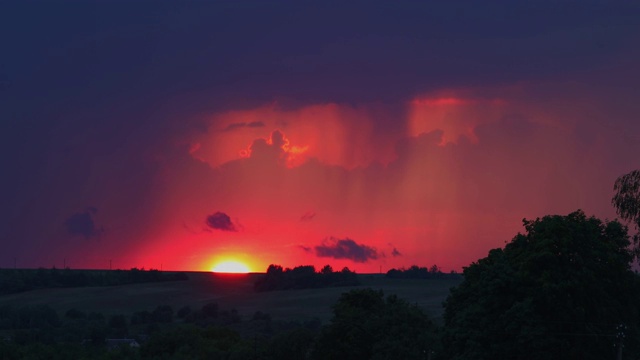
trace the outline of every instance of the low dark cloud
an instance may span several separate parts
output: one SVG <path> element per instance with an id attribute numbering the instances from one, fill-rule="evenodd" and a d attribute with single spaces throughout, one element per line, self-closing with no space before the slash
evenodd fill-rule
<path id="1" fill-rule="evenodd" d="M 242 128 L 246 127 L 251 128 L 256 128 L 263 127 L 266 125 L 261 121 L 255 121 L 251 122 L 241 122 L 229 124 L 223 131 L 231 131 Z"/>
<path id="2" fill-rule="evenodd" d="M 65 228 L 70 235 L 77 236 L 83 236 L 86 240 L 99 235 L 105 230 L 97 227 L 94 218 L 94 217 L 98 210 L 94 207 L 88 207 L 85 211 L 73 214 L 64 223 Z"/>
<path id="3" fill-rule="evenodd" d="M 350 238 L 340 239 L 330 238 L 329 240 L 325 240 L 322 245 L 316 246 L 314 248 L 316 256 L 321 257 L 330 257 L 336 259 L 349 259 L 355 262 L 364 263 L 378 258 L 379 254 L 375 248 L 363 244 L 359 244 Z"/>
<path id="4" fill-rule="evenodd" d="M 402 256 L 402 254 L 397 250 L 398 249 L 394 247 L 391 253 L 392 256 L 395 257 Z"/>
<path id="5" fill-rule="evenodd" d="M 303 222 L 307 221 L 311 221 L 316 215 L 316 213 L 312 211 L 308 211 L 300 217 L 300 221 L 304 221 Z"/>
<path id="6" fill-rule="evenodd" d="M 308 253 L 313 253 L 313 249 L 310 247 L 302 245 L 300 245 L 299 248 L 305 252 Z"/>
<path id="7" fill-rule="evenodd" d="M 213 229 L 224 231 L 237 232 L 237 226 L 232 222 L 230 217 L 226 214 L 222 212 L 217 212 L 211 215 L 208 215 L 205 221 L 206 225 Z"/>

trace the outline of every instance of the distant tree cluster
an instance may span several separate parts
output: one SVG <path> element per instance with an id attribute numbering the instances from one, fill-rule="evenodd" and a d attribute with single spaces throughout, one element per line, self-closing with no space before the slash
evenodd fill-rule
<path id="1" fill-rule="evenodd" d="M 20 292 L 43 288 L 70 287 L 101 286 L 108 286 L 150 282 L 186 280 L 187 278 L 186 273 L 180 272 L 163 272 L 153 269 L 148 270 L 133 268 L 130 270 L 115 270 L 111 271 L 101 270 L 72 270 L 68 268 L 61 270 L 54 267 L 50 269 L 39 268 L 35 270 L 31 269 L 0 269 L 0 295 Z"/>
<path id="2" fill-rule="evenodd" d="M 272 264 L 268 268 L 265 276 L 257 280 L 254 285 L 255 291 L 266 291 L 313 288 L 348 286 L 352 286 L 359 285 L 359 281 L 355 272 L 351 271 L 346 267 L 338 272 L 334 272 L 331 266 L 326 265 L 317 273 L 314 266 L 299 266 L 292 269 L 288 268 L 284 269 L 279 265 Z"/>
<path id="3" fill-rule="evenodd" d="M 403 268 L 397 269 L 390 269 L 385 275 L 390 278 L 415 279 L 428 279 L 432 278 L 441 277 L 443 274 L 440 268 L 436 265 L 431 266 L 430 268 L 413 265 L 407 269 Z"/>

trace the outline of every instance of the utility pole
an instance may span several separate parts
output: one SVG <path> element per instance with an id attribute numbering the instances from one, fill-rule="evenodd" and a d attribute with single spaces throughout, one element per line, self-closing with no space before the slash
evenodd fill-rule
<path id="1" fill-rule="evenodd" d="M 622 343 L 624 342 L 626 326 L 623 324 L 619 324 L 616 329 L 617 333 L 616 334 L 616 338 L 618 339 L 618 343 L 617 360 L 622 360 L 622 352 L 624 344 Z"/>

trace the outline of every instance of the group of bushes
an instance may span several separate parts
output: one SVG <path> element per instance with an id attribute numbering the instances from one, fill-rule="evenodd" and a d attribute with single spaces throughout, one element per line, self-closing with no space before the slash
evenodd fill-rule
<path id="1" fill-rule="evenodd" d="M 254 287 L 256 291 L 267 291 L 297 289 L 315 288 L 345 286 L 354 286 L 360 284 L 358 279 L 356 273 L 350 270 L 346 267 L 338 272 L 334 272 L 330 265 L 326 265 L 317 273 L 314 266 L 299 266 L 292 269 L 289 268 L 283 269 L 282 266 L 272 264 L 268 268 L 266 274 L 255 282 Z"/>
<path id="2" fill-rule="evenodd" d="M 441 277 L 444 275 L 440 268 L 436 265 L 431 266 L 430 268 L 414 265 L 406 269 L 402 268 L 398 269 L 390 269 L 386 274 L 387 277 L 392 278 L 417 279 L 425 279 Z"/>

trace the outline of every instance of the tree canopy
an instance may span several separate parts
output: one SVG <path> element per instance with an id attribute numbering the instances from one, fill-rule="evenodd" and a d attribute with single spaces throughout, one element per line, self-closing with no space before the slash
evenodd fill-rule
<path id="1" fill-rule="evenodd" d="M 453 289 L 445 302 L 445 333 L 443 337 L 444 359 L 492 359 L 496 358 L 521 359 L 593 359 L 614 358 L 617 344 L 616 329 L 621 323 L 627 326 L 625 343 L 626 355 L 640 350 L 640 334 L 638 330 L 640 306 L 637 301 L 640 291 L 638 276 L 631 271 L 630 264 L 633 259 L 626 227 L 617 221 L 605 222 L 578 211 L 565 216 L 547 216 L 533 220 L 523 220 L 526 233 L 515 236 L 503 249 L 492 249 L 487 256 L 464 269 L 464 280 L 458 287 Z"/>
<path id="2" fill-rule="evenodd" d="M 420 308 L 401 299 L 394 295 L 388 296 L 386 300 L 382 291 L 366 288 L 353 290 L 343 294 L 333 308 L 334 315 L 329 325 L 324 328 L 312 355 L 312 359 L 425 359 L 428 351 L 435 350 L 438 345 L 435 325 Z"/>
<path id="3" fill-rule="evenodd" d="M 633 223 L 637 231 L 640 232 L 640 170 L 635 170 L 618 178 L 614 184 L 614 190 L 616 193 L 612 199 L 612 203 L 615 208 L 618 215 L 624 220 Z M 637 233 L 634 237 L 634 242 L 636 254 L 638 256 L 638 244 L 640 241 L 640 234 Z"/>

